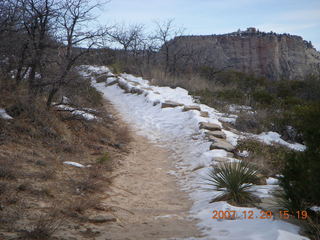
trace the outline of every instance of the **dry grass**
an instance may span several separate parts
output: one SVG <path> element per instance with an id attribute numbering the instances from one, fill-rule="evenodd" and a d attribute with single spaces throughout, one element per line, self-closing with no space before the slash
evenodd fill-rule
<path id="1" fill-rule="evenodd" d="M 192 74 L 181 76 L 172 76 L 168 74 L 166 74 L 161 70 L 156 68 L 152 68 L 146 75 L 146 79 L 150 79 L 151 83 L 157 85 L 163 86 L 180 87 L 193 91 L 211 88 L 212 84 L 207 80 L 201 77 L 197 74 Z"/>
<path id="2" fill-rule="evenodd" d="M 124 144 L 131 141 L 130 132 L 127 126 L 125 125 L 117 129 L 118 133 L 116 140 L 121 144 Z"/>
<path id="3" fill-rule="evenodd" d="M 249 157 L 245 159 L 257 165 L 262 170 L 265 175 L 269 176 L 273 176 L 281 171 L 285 164 L 284 160 L 284 154 L 291 150 L 283 146 L 275 144 L 273 145 L 267 145 L 256 140 L 252 139 L 239 140 L 236 151 L 242 151 L 246 150 L 250 153 Z"/>
<path id="4" fill-rule="evenodd" d="M 68 200 L 64 203 L 62 211 L 65 215 L 66 216 L 74 218 L 82 219 L 86 219 L 87 218 L 83 215 L 90 209 L 94 209 L 98 207 L 100 203 L 100 199 L 98 197 L 94 196 L 87 196 L 85 197 L 79 196 L 75 197 L 73 197 Z"/>
<path id="5" fill-rule="evenodd" d="M 22 230 L 21 236 L 20 238 L 24 239 L 37 240 L 50 239 L 54 233 L 58 230 L 61 225 L 63 225 L 63 218 L 60 216 L 51 215 L 47 214 L 41 214 L 37 216 L 37 217 L 33 222 L 29 228 Z"/>
<path id="6" fill-rule="evenodd" d="M 81 195 L 86 195 L 94 193 L 101 192 L 102 189 L 110 183 L 110 180 L 106 177 L 104 176 L 103 172 L 96 168 L 92 169 L 85 169 L 69 177 L 67 181 L 67 185 L 68 185 L 70 189 L 72 194 Z"/>
<path id="7" fill-rule="evenodd" d="M 22 88 L 13 93 L 8 85 L 6 89 L 0 89 L 0 94 L 5 97 L 0 99 L 0 107 L 8 107 L 10 114 L 14 115 L 14 120 L 10 121 L 0 120 L 0 239 L 14 236 L 21 239 L 48 239 L 61 231 L 61 227 L 66 223 L 59 221 L 64 216 L 70 217 L 76 215 L 77 219 L 71 218 L 68 224 L 75 227 L 79 219 L 85 220 L 84 214 L 88 211 L 95 211 L 94 209 L 99 203 L 102 191 L 108 188 L 110 181 L 109 176 L 113 166 L 126 154 L 130 136 L 127 129 L 111 118 L 107 117 L 110 113 L 106 111 L 103 107 L 97 108 L 102 121 L 91 122 L 70 118 L 65 115 L 52 109 L 48 111 L 43 104 L 45 99 L 39 97 L 33 106 L 26 101 L 26 95 Z M 52 209 L 57 203 L 63 216 L 51 217 L 43 221 L 44 216 L 52 215 Z M 63 164 L 63 161 L 72 161 L 91 166 L 83 169 Z M 108 151 L 109 160 L 107 165 L 97 163 L 97 156 L 101 156 Z M 97 93 L 89 93 L 85 96 L 90 98 L 90 94 Z M 93 106 L 93 102 L 86 106 Z"/>

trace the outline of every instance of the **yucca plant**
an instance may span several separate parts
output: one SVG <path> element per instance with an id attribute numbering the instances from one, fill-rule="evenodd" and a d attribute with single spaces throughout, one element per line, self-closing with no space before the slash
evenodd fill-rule
<path id="1" fill-rule="evenodd" d="M 211 190 L 215 190 L 221 191 L 221 194 L 215 197 L 211 202 L 220 201 L 227 201 L 239 205 L 248 203 L 256 201 L 258 199 L 249 191 L 251 186 L 251 185 L 258 182 L 258 176 L 257 178 L 258 169 L 252 165 L 247 162 L 242 161 L 240 162 L 228 162 L 220 164 L 212 168 L 208 174 L 208 176 L 206 179 L 207 183 L 210 187 Z"/>

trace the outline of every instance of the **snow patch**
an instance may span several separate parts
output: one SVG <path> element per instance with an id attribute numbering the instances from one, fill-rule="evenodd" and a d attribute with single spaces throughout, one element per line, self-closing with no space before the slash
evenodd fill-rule
<path id="1" fill-rule="evenodd" d="M 63 111 L 67 111 L 71 112 L 72 115 L 79 116 L 86 120 L 91 121 L 91 120 L 95 120 L 98 118 L 91 112 L 96 112 L 96 110 L 88 108 L 84 108 L 80 110 L 70 106 L 63 104 L 59 104 L 61 105 L 55 105 L 56 108 L 61 110 Z"/>
<path id="2" fill-rule="evenodd" d="M 69 165 L 81 168 L 85 168 L 87 166 L 82 165 L 82 164 L 70 161 L 64 161 L 63 163 L 67 165 Z"/>
<path id="3" fill-rule="evenodd" d="M 250 154 L 249 153 L 247 150 L 242 150 L 244 151 L 239 151 L 237 154 L 238 156 L 246 158 L 249 157 Z"/>
<path id="4" fill-rule="evenodd" d="M 270 131 L 271 132 L 264 132 L 259 135 L 251 135 L 255 138 L 265 143 L 270 145 L 273 143 L 277 143 L 285 146 L 294 150 L 300 151 L 304 151 L 306 148 L 306 146 L 298 143 L 289 143 L 282 139 L 281 140 L 281 135 L 278 133 Z"/>
<path id="5" fill-rule="evenodd" d="M 7 120 L 9 120 L 14 119 L 8 114 L 7 114 L 6 110 L 2 108 L 0 108 L 0 118 Z"/>
<path id="6" fill-rule="evenodd" d="M 278 185 L 279 184 L 279 180 L 275 178 L 270 177 L 266 179 L 267 184 L 270 185 Z"/>
<path id="7" fill-rule="evenodd" d="M 320 206 L 312 206 L 310 209 L 315 212 L 320 212 Z"/>

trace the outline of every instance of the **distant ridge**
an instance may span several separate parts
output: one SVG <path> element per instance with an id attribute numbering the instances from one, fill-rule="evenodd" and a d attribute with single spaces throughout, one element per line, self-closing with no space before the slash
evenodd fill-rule
<path id="1" fill-rule="evenodd" d="M 264 76 L 272 80 L 289 79 L 287 80 L 302 79 L 312 74 L 320 74 L 320 54 L 313 46 L 311 42 L 305 41 L 302 37 L 285 33 L 279 34 L 272 32 L 267 33 L 259 31 L 255 28 L 251 27 L 243 31 L 239 30 L 231 33 L 224 34 L 179 36 L 170 41 L 173 54 L 179 53 L 183 56 L 186 56 L 192 47 L 194 53 L 199 55 L 196 64 L 213 67 L 217 69 L 224 69 L 226 68 L 248 73 L 252 73 L 260 76 Z"/>

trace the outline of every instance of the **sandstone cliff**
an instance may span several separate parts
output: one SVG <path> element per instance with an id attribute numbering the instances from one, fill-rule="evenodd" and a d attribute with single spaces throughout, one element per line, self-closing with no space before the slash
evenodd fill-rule
<path id="1" fill-rule="evenodd" d="M 248 73 L 252 73 L 263 76 L 273 80 L 286 79 L 302 79 L 311 74 L 320 74 L 320 53 L 314 48 L 310 42 L 305 41 L 300 37 L 287 34 L 280 34 L 259 32 L 253 28 L 249 28 L 245 31 L 240 31 L 228 34 L 218 35 L 196 36 L 183 36 L 175 38 L 171 42 L 172 50 L 173 54 L 179 53 L 182 57 L 190 54 L 190 48 L 192 48 L 192 54 L 199 54 L 195 64 L 214 67 L 218 70 L 226 68 Z"/>

